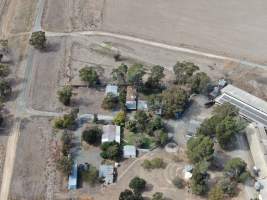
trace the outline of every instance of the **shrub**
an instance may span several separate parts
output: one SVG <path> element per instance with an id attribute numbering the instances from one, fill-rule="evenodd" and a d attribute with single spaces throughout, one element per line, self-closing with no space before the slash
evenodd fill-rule
<path id="1" fill-rule="evenodd" d="M 179 177 L 175 177 L 172 181 L 173 185 L 179 189 L 185 188 L 184 187 L 184 180 Z"/>
<path id="2" fill-rule="evenodd" d="M 219 181 L 219 185 L 222 190 L 225 194 L 227 194 L 232 197 L 236 195 L 237 193 L 237 182 L 233 180 L 232 180 L 229 178 L 225 177 L 223 178 Z"/>
<path id="3" fill-rule="evenodd" d="M 146 186 L 146 182 L 145 180 L 141 178 L 136 176 L 137 177 L 135 177 L 130 181 L 129 186 L 132 190 L 133 188 L 134 193 L 138 193 L 137 194 L 142 192 L 145 188 Z"/>
<path id="4" fill-rule="evenodd" d="M 208 200 L 224 200 L 225 198 L 224 199 L 224 194 L 222 189 L 221 187 L 217 185 L 218 186 L 213 187 L 211 190 L 208 194 Z"/>
<path id="5" fill-rule="evenodd" d="M 100 154 L 102 158 L 107 159 L 114 160 L 116 161 L 120 159 L 121 155 L 121 149 L 119 143 L 118 143 L 114 141 L 112 142 L 106 142 L 101 145 L 101 150 L 104 151 L 100 153 L 102 154 Z"/>
<path id="6" fill-rule="evenodd" d="M 46 41 L 45 32 L 41 31 L 36 31 L 38 32 L 33 32 L 31 36 L 30 41 L 29 41 L 31 45 L 38 49 L 44 49 L 46 45 Z"/>
<path id="7" fill-rule="evenodd" d="M 102 130 L 95 126 L 85 130 L 86 131 L 83 131 L 82 135 L 82 139 L 89 144 L 93 144 L 95 145 L 99 143 L 101 139 L 102 131 Z"/>
<path id="8" fill-rule="evenodd" d="M 79 71 L 79 73 L 80 79 L 88 84 L 89 87 L 93 87 L 97 85 L 98 83 L 99 85 L 99 77 L 96 71 L 93 67 L 89 67 L 87 66 L 83 68 Z"/>
<path id="9" fill-rule="evenodd" d="M 126 113 L 122 111 L 118 112 L 113 120 L 113 123 L 116 125 L 123 127 L 125 126 L 126 118 Z"/>
<path id="10" fill-rule="evenodd" d="M 101 106 L 102 108 L 107 110 L 111 110 L 116 108 L 118 104 L 118 97 L 111 93 L 108 93 L 104 99 Z"/>
<path id="11" fill-rule="evenodd" d="M 64 132 L 61 138 L 62 145 L 62 149 L 61 151 L 64 156 L 68 156 L 70 152 L 70 150 L 72 146 L 72 134 L 68 133 L 69 132 Z"/>
<path id="12" fill-rule="evenodd" d="M 83 181 L 84 181 L 90 184 L 90 185 L 94 185 L 100 182 L 100 180 L 98 176 L 99 175 L 98 171 L 96 167 L 91 166 L 86 170 L 82 171 L 82 173 L 81 173 Z"/>
<path id="13" fill-rule="evenodd" d="M 63 174 L 67 176 L 71 173 L 73 162 L 73 160 L 68 156 L 61 156 L 60 159 L 57 160 L 57 167 Z"/>
<path id="14" fill-rule="evenodd" d="M 143 167 L 148 170 L 153 169 L 165 168 L 166 167 L 166 163 L 162 160 L 164 159 L 159 158 L 155 158 L 151 160 L 147 160 L 147 159 L 142 163 L 142 167 Z"/>
<path id="15" fill-rule="evenodd" d="M 72 87 L 70 86 L 64 86 L 63 89 L 58 91 L 58 97 L 60 102 L 67 106 L 68 105 L 70 105 L 70 103 L 72 95 Z"/>
<path id="16" fill-rule="evenodd" d="M 230 160 L 229 160 L 224 167 L 224 175 L 231 178 L 237 180 L 235 181 L 239 181 L 240 177 L 242 173 L 246 172 L 246 168 L 247 164 L 240 158 L 234 158 Z M 243 179 L 245 176 L 244 174 L 244 176 Z"/>
<path id="17" fill-rule="evenodd" d="M 8 66 L 6 65 L 0 64 L 0 77 L 5 77 L 9 75 L 10 71 Z"/>

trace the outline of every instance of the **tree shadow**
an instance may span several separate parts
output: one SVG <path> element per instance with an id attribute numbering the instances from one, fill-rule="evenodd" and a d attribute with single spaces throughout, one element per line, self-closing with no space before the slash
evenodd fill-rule
<path id="1" fill-rule="evenodd" d="M 59 51 L 61 45 L 59 44 L 61 43 L 56 42 L 50 43 L 52 42 L 47 42 L 46 47 L 43 49 L 39 51 L 42 52 L 47 53 L 51 52 L 55 52 Z"/>

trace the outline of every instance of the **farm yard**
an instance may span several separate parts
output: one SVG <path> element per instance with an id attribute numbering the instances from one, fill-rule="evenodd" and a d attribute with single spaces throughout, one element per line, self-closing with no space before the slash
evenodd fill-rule
<path id="1" fill-rule="evenodd" d="M 220 81 L 225 81 L 267 101 L 266 79 L 267 71 L 264 66 L 267 62 L 265 57 L 266 47 L 265 12 L 267 4 L 263 2 L 238 1 L 224 2 L 181 0 L 176 1 L 144 0 L 62 0 L 58 1 L 46 0 L 14 0 L 8 1 L 0 0 L 0 45 L 8 39 L 8 62 L 0 47 L 0 70 L 1 82 L 6 80 L 12 89 L 11 96 L 1 103 L 0 172 L 1 200 L 58 200 L 77 199 L 91 200 L 122 199 L 123 195 L 131 195 L 135 198 L 154 199 L 163 195 L 166 200 L 178 199 L 195 200 L 210 199 L 213 193 L 219 192 L 223 199 L 244 200 L 257 194 L 253 185 L 257 175 L 252 174 L 254 165 L 244 133 L 246 123 L 241 119 L 234 108 L 226 104 L 214 106 L 215 101 L 211 94 L 218 85 L 220 93 Z M 236 164 L 240 165 L 240 174 L 231 175 L 231 167 Z M 10 71 L 5 71 L 6 64 Z"/>

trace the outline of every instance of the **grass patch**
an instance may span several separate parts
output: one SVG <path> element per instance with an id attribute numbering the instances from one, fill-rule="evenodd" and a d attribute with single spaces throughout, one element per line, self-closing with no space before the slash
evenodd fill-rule
<path id="1" fill-rule="evenodd" d="M 140 133 L 134 133 L 125 131 L 124 138 L 124 142 L 129 145 L 134 145 L 138 147 L 139 148 L 147 149 L 151 149 L 155 147 L 156 147 L 156 143 L 154 138 Z"/>

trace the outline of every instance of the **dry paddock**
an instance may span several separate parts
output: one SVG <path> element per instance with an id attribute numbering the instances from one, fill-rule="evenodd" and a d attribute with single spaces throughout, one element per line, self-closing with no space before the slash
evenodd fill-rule
<path id="1" fill-rule="evenodd" d="M 129 65 L 136 63 L 141 63 L 148 67 L 157 64 L 166 67 L 167 80 L 173 78 L 171 70 L 177 60 L 182 61 L 184 60 L 191 61 L 199 65 L 201 70 L 207 73 L 214 80 L 224 77 L 231 79 L 234 84 L 264 99 L 267 99 L 267 93 L 264 89 L 266 85 L 267 70 L 252 68 L 228 62 L 223 62 L 190 55 L 178 52 L 171 51 L 131 42 L 107 37 L 84 36 L 82 37 L 48 37 L 49 50 L 45 52 L 41 52 L 35 51 L 32 59 L 33 70 L 29 77 L 31 83 L 30 92 L 30 97 L 28 102 L 34 109 L 48 111 L 61 111 L 66 109 L 62 105 L 57 98 L 57 90 L 62 86 L 66 84 L 74 84 L 79 81 L 78 70 L 87 65 L 96 67 L 100 73 L 103 83 L 109 83 L 111 78 L 110 73 L 112 69 L 120 64 L 119 62 L 115 63 L 112 54 L 114 51 L 109 49 L 115 49 L 121 52 L 124 59 L 123 61 Z M 84 113 L 101 112 L 106 113 L 101 110 L 99 101 L 95 101 L 94 93 L 84 91 L 87 88 L 84 88 L 82 93 L 86 95 L 80 96 L 81 92 L 75 91 L 73 106 L 77 102 L 81 101 L 85 102 L 81 107 Z M 103 99 L 104 93 L 100 90 L 97 94 L 97 99 Z M 105 49 L 100 46 L 106 45 Z"/>
<path id="2" fill-rule="evenodd" d="M 23 200 L 41 200 L 48 199 L 49 193 L 56 189 L 55 183 L 56 177 L 55 166 L 52 161 L 53 150 L 55 147 L 55 139 L 53 136 L 51 128 L 51 123 L 49 119 L 44 117 L 33 117 L 35 118 L 26 119 L 22 120 L 20 131 L 20 136 L 18 142 L 16 153 L 16 157 L 14 165 L 13 177 L 12 179 L 10 191 L 10 199 Z"/>
<path id="3" fill-rule="evenodd" d="M 257 1 L 243 0 L 224 1 L 202 0 L 197 1 L 193 0 L 110 0 L 64 0 L 60 1 L 48 0 L 45 15 L 43 19 L 43 24 L 46 30 L 61 32 L 68 31 L 95 30 L 103 30 L 155 40 L 202 50 L 213 53 L 224 54 L 243 59 L 243 58 L 257 62 L 266 63 L 266 46 L 267 40 L 265 36 L 267 24 L 266 16 L 267 2 L 262 0 Z"/>

